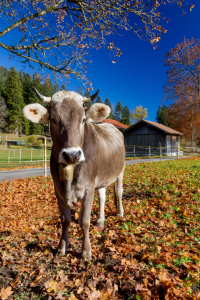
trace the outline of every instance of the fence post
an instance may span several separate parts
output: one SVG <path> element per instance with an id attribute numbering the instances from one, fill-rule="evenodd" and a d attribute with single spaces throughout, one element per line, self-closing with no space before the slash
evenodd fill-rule
<path id="1" fill-rule="evenodd" d="M 162 152 L 161 143 L 159 141 L 160 153 L 160 162 L 162 158 Z"/>
<path id="2" fill-rule="evenodd" d="M 8 151 L 8 165 L 10 161 L 10 151 Z"/>
<path id="3" fill-rule="evenodd" d="M 135 160 L 135 144 L 133 147 L 134 157 Z"/>
<path id="4" fill-rule="evenodd" d="M 149 145 L 149 157 L 151 157 L 151 149 Z"/>
<path id="5" fill-rule="evenodd" d="M 179 159 L 179 142 L 177 142 L 177 159 Z"/>
<path id="6" fill-rule="evenodd" d="M 47 155 L 46 150 L 46 137 L 44 137 L 44 176 L 47 177 L 47 158 L 46 153 Z"/>
<path id="7" fill-rule="evenodd" d="M 21 161 L 21 150 L 20 148 L 19 159 L 19 164 Z"/>

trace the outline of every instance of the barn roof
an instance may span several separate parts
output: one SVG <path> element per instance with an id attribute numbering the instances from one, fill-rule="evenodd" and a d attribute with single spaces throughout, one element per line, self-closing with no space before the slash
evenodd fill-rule
<path id="1" fill-rule="evenodd" d="M 120 128 L 126 129 L 130 127 L 126 125 L 121 123 L 118 121 L 111 119 L 103 119 L 105 120 L 101 121 L 101 123 L 106 123 L 113 124 L 115 127 Z"/>
<path id="2" fill-rule="evenodd" d="M 142 120 L 134 124 L 124 131 L 124 133 L 128 133 L 127 132 L 135 127 L 139 126 L 140 124 L 145 123 L 150 125 L 154 127 L 159 129 L 168 134 L 175 135 L 182 135 L 184 134 L 171 128 L 162 124 L 150 121 L 144 120 Z"/>

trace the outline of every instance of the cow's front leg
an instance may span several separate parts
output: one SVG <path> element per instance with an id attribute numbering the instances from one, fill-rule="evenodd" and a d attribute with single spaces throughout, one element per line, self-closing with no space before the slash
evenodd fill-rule
<path id="1" fill-rule="evenodd" d="M 90 243 L 89 236 L 89 232 L 90 222 L 91 212 L 94 194 L 94 189 L 89 191 L 87 190 L 84 197 L 83 197 L 81 205 L 81 209 L 79 217 L 79 223 L 81 227 L 83 234 L 82 254 L 82 258 L 84 259 L 86 258 L 90 260 L 92 259 L 91 245 Z"/>
<path id="2" fill-rule="evenodd" d="M 71 219 L 71 210 L 63 201 L 60 196 L 56 193 L 57 198 L 61 215 L 62 233 L 60 241 L 58 247 L 58 254 L 63 255 L 67 253 L 68 243 L 68 229 L 70 225 Z"/>

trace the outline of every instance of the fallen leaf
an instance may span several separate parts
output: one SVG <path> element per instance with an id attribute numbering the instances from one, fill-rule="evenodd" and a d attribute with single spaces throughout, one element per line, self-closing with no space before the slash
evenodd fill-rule
<path id="1" fill-rule="evenodd" d="M 52 279 L 48 280 L 50 281 L 47 281 L 44 285 L 48 293 L 52 292 L 56 292 L 57 290 L 57 282 Z"/>
<path id="2" fill-rule="evenodd" d="M 7 287 L 6 289 L 2 288 L 0 294 L 2 300 L 5 300 L 6 299 L 13 293 L 12 288 L 11 286 Z"/>

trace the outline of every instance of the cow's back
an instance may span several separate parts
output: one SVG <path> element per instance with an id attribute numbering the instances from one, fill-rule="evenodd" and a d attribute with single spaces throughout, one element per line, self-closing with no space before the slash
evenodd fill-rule
<path id="1" fill-rule="evenodd" d="M 114 182 L 121 172 L 123 171 L 125 162 L 125 156 L 124 137 L 122 133 L 116 128 L 111 124 L 103 124 L 97 125 L 92 123 L 91 125 L 96 133 L 96 137 L 94 142 L 95 144 L 96 151 L 94 164 L 97 169 L 97 175 L 95 179 L 95 187 L 100 188 L 105 187 Z"/>

